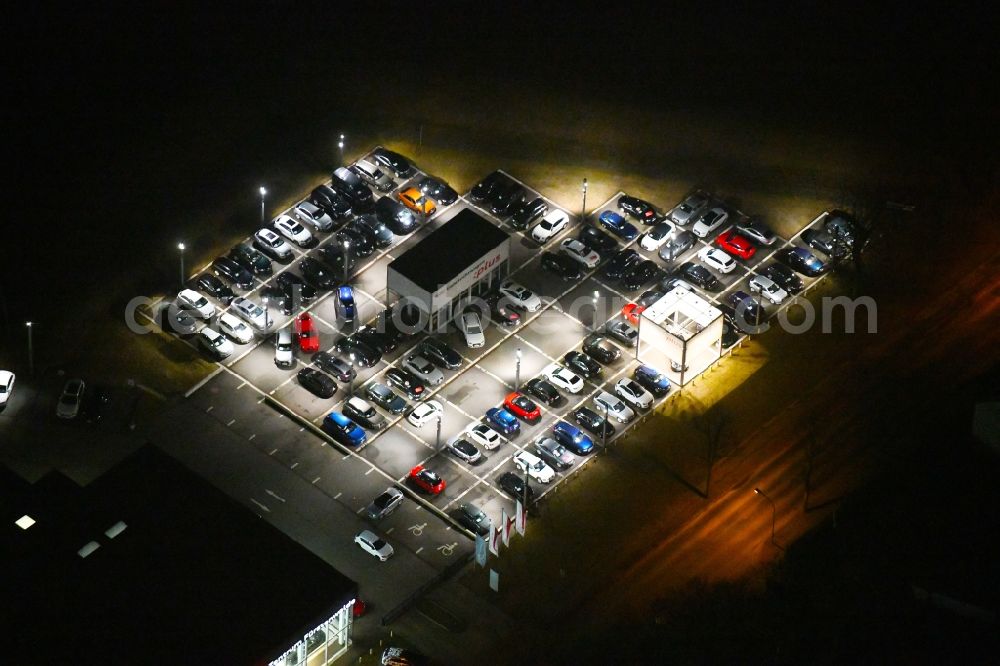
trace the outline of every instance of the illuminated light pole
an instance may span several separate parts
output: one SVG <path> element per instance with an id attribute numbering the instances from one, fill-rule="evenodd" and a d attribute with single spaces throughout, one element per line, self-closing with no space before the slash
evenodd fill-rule
<path id="1" fill-rule="evenodd" d="M 343 277 L 342 284 L 346 286 L 348 283 L 348 268 L 349 260 L 350 240 L 344 240 L 343 245 L 344 250 L 343 259 Z"/>
<path id="2" fill-rule="evenodd" d="M 266 221 L 265 210 L 265 199 L 267 192 L 266 188 L 263 186 L 259 186 L 259 191 L 261 203 L 260 213 L 261 221 L 261 226 L 265 225 Z"/>
<path id="3" fill-rule="evenodd" d="M 602 447 L 606 449 L 607 447 L 607 441 L 608 427 L 610 422 L 609 419 L 609 407 L 607 404 L 603 404 L 604 409 L 605 413 L 605 420 L 602 426 L 601 435 L 602 433 Z"/>
<path id="4" fill-rule="evenodd" d="M 776 542 L 775 537 L 776 506 L 773 500 L 763 491 L 759 487 L 755 487 L 753 492 L 763 497 L 771 504 L 772 512 L 771 537 L 771 542 L 776 548 L 782 549 L 780 545 Z"/>
<path id="5" fill-rule="evenodd" d="M 181 242 L 176 246 L 179 251 L 180 259 L 180 278 L 181 288 L 184 289 L 185 279 L 185 275 L 184 254 L 186 247 L 185 243 Z"/>
<path id="6" fill-rule="evenodd" d="M 262 300 L 265 307 L 265 331 L 269 328 L 270 324 L 269 317 L 269 296 L 263 296 Z"/>
<path id="7" fill-rule="evenodd" d="M 586 222 L 586 203 L 588 188 L 588 182 L 587 178 L 583 178 L 582 185 L 582 201 L 581 218 L 581 222 Z"/>
<path id="8" fill-rule="evenodd" d="M 441 435 L 441 430 L 442 418 L 439 413 L 436 420 L 436 436 L 435 451 L 440 453 Z"/>
<path id="9" fill-rule="evenodd" d="M 520 346 L 516 350 L 516 359 L 515 382 L 515 391 L 519 390 L 520 373 L 522 353 Z"/>
<path id="10" fill-rule="evenodd" d="M 349 374 L 349 397 L 353 397 L 353 391 L 355 372 L 354 365 L 355 367 L 356 356 L 354 352 L 349 355 L 351 367 Z"/>
<path id="11" fill-rule="evenodd" d="M 338 166 L 342 166 L 344 162 L 345 135 L 342 132 L 339 136 L 338 144 L 337 144 L 339 151 L 339 159 Z"/>
<path id="12" fill-rule="evenodd" d="M 598 329 L 598 312 L 597 305 L 599 298 L 599 291 L 595 290 L 593 293 L 592 304 L 593 302 L 593 320 L 592 324 L 593 332 L 596 333 Z"/>
<path id="13" fill-rule="evenodd" d="M 34 373 L 33 346 L 33 322 L 27 320 L 26 325 L 28 337 L 29 372 L 29 375 L 33 377 Z"/>

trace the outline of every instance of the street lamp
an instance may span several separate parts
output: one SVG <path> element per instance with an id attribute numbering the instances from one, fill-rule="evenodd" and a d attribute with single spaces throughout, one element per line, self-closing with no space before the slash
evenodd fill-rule
<path id="1" fill-rule="evenodd" d="M 598 312 L 597 305 L 599 298 L 599 291 L 595 290 L 593 293 L 592 304 L 593 302 L 593 311 L 592 322 L 593 332 L 596 333 L 598 328 Z"/>
<path id="2" fill-rule="evenodd" d="M 342 284 L 346 286 L 348 283 L 348 268 L 349 260 L 350 240 L 345 239 L 343 243 L 344 252 L 343 255 L 343 277 Z"/>
<path id="3" fill-rule="evenodd" d="M 184 252 L 186 248 L 185 243 L 181 242 L 177 245 L 180 256 L 180 276 L 181 288 L 184 288 L 185 279 L 184 256 Z"/>
<path id="4" fill-rule="evenodd" d="M 771 504 L 772 512 L 771 538 L 771 542 L 775 547 L 782 548 L 776 541 L 775 536 L 776 505 L 773 500 L 763 491 L 759 487 L 755 487 L 753 492 L 763 497 Z"/>
<path id="5" fill-rule="evenodd" d="M 262 300 L 265 307 L 265 330 L 269 328 L 270 324 L 269 319 L 269 296 L 263 296 Z"/>
<path id="6" fill-rule="evenodd" d="M 338 165 L 342 167 L 344 159 L 345 135 L 342 132 L 339 136 L 338 146 L 339 152 L 339 160 Z"/>
<path id="7" fill-rule="evenodd" d="M 584 222 L 586 218 L 586 201 L 588 189 L 588 182 L 587 178 L 583 178 L 582 185 L 582 202 L 581 217 L 581 221 Z"/>
<path id="8" fill-rule="evenodd" d="M 440 453 L 441 435 L 441 430 L 442 418 L 439 413 L 436 420 L 436 436 L 435 451 Z"/>
<path id="9" fill-rule="evenodd" d="M 515 383 L 515 391 L 519 391 L 519 384 L 522 352 L 520 346 L 516 350 L 516 360 Z"/>
<path id="10" fill-rule="evenodd" d="M 266 222 L 265 211 L 265 199 L 267 192 L 266 188 L 263 186 L 259 186 L 259 191 L 261 203 L 260 215 L 261 219 L 261 223 L 262 227 Z"/>
<path id="11" fill-rule="evenodd" d="M 356 356 L 354 352 L 349 355 L 351 367 L 349 374 L 349 397 L 353 397 L 353 388 L 355 375 L 355 371 L 354 366 L 355 366 Z"/>
<path id="12" fill-rule="evenodd" d="M 609 408 L 608 404 L 604 403 L 601 405 L 604 407 L 605 415 L 604 421 L 601 432 L 602 436 L 602 447 L 606 449 L 607 447 L 607 436 L 609 424 Z"/>
<path id="13" fill-rule="evenodd" d="M 33 329 L 33 322 L 27 320 L 26 325 L 28 336 L 29 371 L 29 375 L 33 377 L 34 373 L 33 348 L 33 339 L 32 335 Z"/>

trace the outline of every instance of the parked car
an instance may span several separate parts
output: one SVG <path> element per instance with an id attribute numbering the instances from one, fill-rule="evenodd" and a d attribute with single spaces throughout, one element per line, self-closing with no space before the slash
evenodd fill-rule
<path id="1" fill-rule="evenodd" d="M 178 293 L 177 300 L 179 306 L 190 311 L 194 315 L 204 319 L 210 319 L 215 313 L 215 307 L 203 296 L 196 291 L 191 289 L 183 289 Z"/>
<path id="2" fill-rule="evenodd" d="M 652 204 L 644 200 L 638 198 L 623 194 L 619 198 L 617 203 L 619 210 L 635 218 L 645 225 L 651 225 L 656 223 L 658 219 L 658 213 Z"/>
<path id="3" fill-rule="evenodd" d="M 316 187 L 310 194 L 310 201 L 322 208 L 324 212 L 334 220 L 341 220 L 346 218 L 353 213 L 352 204 L 347 198 L 327 185 L 323 184 Z"/>
<path id="4" fill-rule="evenodd" d="M 491 522 L 486 513 L 482 511 L 479 507 L 471 503 L 462 503 L 458 511 L 457 518 L 458 522 L 474 533 L 480 536 L 485 536 L 490 533 Z"/>
<path id="5" fill-rule="evenodd" d="M 834 260 L 840 260 L 847 256 L 848 252 L 848 247 L 829 233 L 812 229 L 806 229 L 801 234 L 800 239 L 811 248 L 820 251 L 828 257 Z"/>
<path id="6" fill-rule="evenodd" d="M 518 434 L 520 430 L 520 426 L 515 416 L 505 409 L 501 408 L 492 408 L 486 412 L 487 422 L 505 436 L 509 437 Z"/>
<path id="7" fill-rule="evenodd" d="M 497 485 L 511 496 L 517 499 L 524 501 L 529 505 L 534 499 L 534 491 L 529 484 L 525 482 L 523 478 L 513 472 L 505 472 L 496 478 Z"/>
<path id="8" fill-rule="evenodd" d="M 564 254 L 558 254 L 550 252 L 543 252 L 541 256 L 541 264 L 542 268 L 555 274 L 567 281 L 572 281 L 579 280 L 582 276 L 581 264 L 574 259 Z"/>
<path id="9" fill-rule="evenodd" d="M 638 339 L 638 330 L 627 323 L 623 321 L 610 321 L 605 326 L 606 332 L 612 337 L 629 347 L 635 347 Z"/>
<path id="10" fill-rule="evenodd" d="M 335 303 L 335 309 L 338 318 L 347 323 L 353 322 L 357 315 L 357 311 L 353 288 L 349 285 L 342 285 L 337 289 Z"/>
<path id="11" fill-rule="evenodd" d="M 436 338 L 430 337 L 420 343 L 416 348 L 417 353 L 428 359 L 437 365 L 452 370 L 456 370 L 461 367 L 462 359 L 461 355 L 450 347 L 448 344 Z"/>
<path id="12" fill-rule="evenodd" d="M 536 423 L 541 417 L 541 410 L 538 405 L 525 395 L 517 391 L 508 394 L 505 398 L 503 405 L 505 410 L 530 423 Z"/>
<path id="13" fill-rule="evenodd" d="M 546 214 L 540 222 L 534 226 L 530 234 L 531 238 L 540 243 L 545 243 L 562 231 L 568 226 L 569 219 L 567 214 L 563 211 L 559 209 L 554 209 Z"/>
<path id="14" fill-rule="evenodd" d="M 542 373 L 551 385 L 562 389 L 574 394 L 578 393 L 582 390 L 584 383 L 581 377 L 568 369 L 556 363 L 547 366 L 543 369 Z"/>
<path id="15" fill-rule="evenodd" d="M 396 388 L 402 391 L 412 400 L 422 400 L 427 393 L 426 388 L 411 372 L 394 367 L 390 367 L 385 373 L 385 379 L 389 386 Z"/>
<path id="16" fill-rule="evenodd" d="M 394 241 L 394 233 L 374 214 L 366 214 L 358 217 L 349 224 L 359 231 L 367 235 L 372 243 L 379 248 L 383 248 L 391 246 Z"/>
<path id="17" fill-rule="evenodd" d="M 333 229 L 334 224 L 333 219 L 322 207 L 311 201 L 305 200 L 296 205 L 293 210 L 296 217 L 302 222 L 311 226 L 319 231 L 327 232 Z"/>
<path id="18" fill-rule="evenodd" d="M 698 252 L 697 257 L 708 266 L 723 274 L 727 274 L 733 271 L 736 267 L 736 261 L 724 251 L 718 248 L 712 247 L 706 247 Z"/>
<path id="19" fill-rule="evenodd" d="M 600 391 L 594 398 L 594 402 L 597 406 L 600 412 L 605 412 L 609 418 L 614 418 L 621 423 L 628 423 L 634 418 L 635 414 L 633 410 L 629 407 L 619 398 L 605 391 Z"/>
<path id="20" fill-rule="evenodd" d="M 645 389 L 657 397 L 665 395 L 669 392 L 671 385 L 670 381 L 663 373 L 649 365 L 641 365 L 633 371 L 633 378 Z"/>
<path id="21" fill-rule="evenodd" d="M 644 258 L 635 250 L 630 248 L 626 248 L 619 251 L 606 263 L 602 270 L 603 276 L 610 280 L 619 280 L 634 266 Z"/>
<path id="22" fill-rule="evenodd" d="M 674 230 L 673 224 L 666 222 L 661 222 L 656 224 L 644 234 L 640 240 L 640 246 L 647 251 L 657 251 L 664 243 L 668 241 Z"/>
<path id="23" fill-rule="evenodd" d="M 360 397 L 352 396 L 343 404 L 343 413 L 349 418 L 363 427 L 372 430 L 380 430 L 386 427 L 388 421 L 368 403 Z"/>
<path id="24" fill-rule="evenodd" d="M 694 234 L 686 230 L 676 232 L 659 250 L 658 255 L 660 259 L 667 263 L 671 263 L 693 247 L 696 241 Z"/>
<path id="25" fill-rule="evenodd" d="M 727 222 L 728 218 L 728 213 L 721 208 L 717 207 L 704 213 L 692 227 L 692 233 L 699 238 L 704 238 Z"/>
<path id="26" fill-rule="evenodd" d="M 592 225 L 583 225 L 579 233 L 578 238 L 581 242 L 605 256 L 618 250 L 618 242 L 609 235 L 601 231 Z"/>
<path id="27" fill-rule="evenodd" d="M 599 214 L 598 223 L 614 235 L 626 241 L 630 241 L 634 239 L 638 236 L 638 229 L 630 223 L 622 216 L 614 211 L 606 210 Z"/>
<path id="28" fill-rule="evenodd" d="M 371 211 L 374 204 L 374 198 L 371 191 L 355 173 L 344 167 L 336 168 L 331 177 L 331 188 L 349 201 L 354 212 L 359 214 Z"/>
<path id="29" fill-rule="evenodd" d="M 442 206 L 448 206 L 455 202 L 458 198 L 458 193 L 442 179 L 431 176 L 427 176 L 418 181 L 417 186 L 421 192 L 428 196 Z"/>
<path id="30" fill-rule="evenodd" d="M 805 248 L 797 247 L 793 247 L 780 250 L 774 255 L 776 260 L 788 266 L 801 274 L 813 277 L 821 275 L 827 270 L 827 266 L 822 263 L 814 254 Z"/>
<path id="31" fill-rule="evenodd" d="M 749 282 L 749 287 L 751 294 L 758 293 L 769 301 L 774 304 L 780 304 L 789 294 L 772 280 L 764 275 L 754 275 Z"/>
<path id="32" fill-rule="evenodd" d="M 219 331 L 240 344 L 249 344 L 253 339 L 253 332 L 247 324 L 239 319 L 231 313 L 227 312 L 221 314 L 217 322 Z"/>
<path id="33" fill-rule="evenodd" d="M 198 341 L 201 347 L 216 360 L 221 360 L 228 357 L 234 352 L 234 345 L 220 333 L 206 326 L 199 332 Z"/>
<path id="34" fill-rule="evenodd" d="M 537 456 L 532 454 L 527 451 L 521 451 L 514 455 L 513 460 L 516 469 L 522 472 L 527 472 L 529 477 L 541 483 L 551 483 L 555 478 L 555 471 L 547 464 Z"/>
<path id="35" fill-rule="evenodd" d="M 495 189 L 510 180 L 506 175 L 499 171 L 494 171 L 487 176 L 473 187 L 469 196 L 474 203 L 481 203 L 487 200 Z"/>
<path id="36" fill-rule="evenodd" d="M 510 187 L 502 188 L 498 188 L 490 198 L 490 212 L 501 219 L 511 216 L 525 201 L 527 193 L 525 189 L 518 183 L 512 183 Z"/>
<path id="37" fill-rule="evenodd" d="M 319 340 L 319 334 L 311 315 L 308 313 L 302 313 L 295 318 L 294 323 L 296 339 L 302 352 L 309 353 L 313 353 L 318 352 L 320 347 Z"/>
<path id="38" fill-rule="evenodd" d="M 416 352 L 405 357 L 402 364 L 403 367 L 415 375 L 426 384 L 434 386 L 441 384 L 444 379 L 443 373 L 438 369 L 428 360 Z"/>
<path id="39" fill-rule="evenodd" d="M 231 288 L 220 280 L 214 275 L 205 273 L 198 276 L 195 282 L 195 287 L 199 290 L 221 301 L 223 304 L 228 305 L 235 295 Z"/>
<path id="40" fill-rule="evenodd" d="M 415 174 L 415 169 L 411 161 L 399 153 L 382 147 L 374 149 L 372 154 L 372 158 L 375 162 L 392 171 L 396 177 L 403 178 L 407 178 Z"/>
<path id="41" fill-rule="evenodd" d="M 293 367 L 296 361 L 292 339 L 292 333 L 289 327 L 280 329 L 275 335 L 274 342 L 274 362 L 277 367 L 286 369 Z"/>
<path id="42" fill-rule="evenodd" d="M 381 360 L 382 351 L 367 338 L 363 335 L 358 335 L 369 329 L 360 329 L 353 335 L 344 337 L 340 339 L 335 343 L 334 348 L 337 352 L 347 357 L 353 357 L 355 363 L 362 367 L 372 367 Z"/>
<path id="43" fill-rule="evenodd" d="M 693 262 L 685 262 L 675 271 L 675 276 L 689 283 L 706 290 L 714 292 L 721 290 L 723 285 L 708 269 L 701 265 Z"/>
<path id="44" fill-rule="evenodd" d="M 552 427 L 553 437 L 557 442 L 577 455 L 586 455 L 592 452 L 594 447 L 593 441 L 576 427 L 565 421 L 559 421 Z"/>
<path id="45" fill-rule="evenodd" d="M 336 392 L 336 383 L 331 377 L 320 371 L 315 369 L 306 367 L 301 369 L 297 374 L 297 378 L 300 385 L 316 396 L 321 398 L 328 399 L 334 396 Z"/>
<path id="46" fill-rule="evenodd" d="M 411 234 L 418 226 L 418 221 L 414 213 L 394 198 L 386 196 L 379 199 L 374 207 L 376 218 L 380 221 L 393 233 L 401 236 Z"/>
<path id="47" fill-rule="evenodd" d="M 694 220 L 697 216 L 708 204 L 708 198 L 704 195 L 700 193 L 694 193 L 686 198 L 671 210 L 669 217 L 675 223 L 683 226 L 688 224 Z"/>
<path id="48" fill-rule="evenodd" d="M 775 282 L 790 294 L 796 294 L 802 291 L 804 287 L 801 279 L 792 269 L 785 265 L 780 263 L 774 263 L 764 268 L 762 274 Z"/>
<path id="49" fill-rule="evenodd" d="M 600 255 L 595 251 L 581 241 L 576 239 L 564 239 L 560 244 L 560 248 L 561 252 L 578 262 L 587 268 L 595 268 L 600 261 Z"/>
<path id="50" fill-rule="evenodd" d="M 312 286 L 316 289 L 323 290 L 331 290 L 335 288 L 339 285 L 342 278 L 342 274 L 336 274 L 332 272 L 325 266 L 314 259 L 308 257 L 300 261 L 299 265 L 303 278 Z"/>
<path id="51" fill-rule="evenodd" d="M 596 377 L 602 374 L 602 367 L 596 361 L 586 354 L 574 350 L 566 353 L 562 359 L 568 368 L 586 378 L 591 378 Z"/>
<path id="52" fill-rule="evenodd" d="M 841 210 L 833 210 L 828 213 L 824 220 L 824 230 L 835 238 L 846 244 L 849 247 L 853 245 L 857 236 L 858 223 L 854 217 Z"/>
<path id="53" fill-rule="evenodd" d="M 466 344 L 469 348 L 476 348 L 484 346 L 485 342 L 485 338 L 480 319 L 478 314 L 474 312 L 468 311 L 460 314 L 456 321 L 457 327 L 464 337 Z"/>
<path id="54" fill-rule="evenodd" d="M 304 248 L 308 248 L 314 246 L 317 242 L 315 237 L 299 223 L 287 214 L 283 214 L 276 217 L 272 224 L 276 231 L 287 239 Z"/>
<path id="55" fill-rule="evenodd" d="M 348 249 L 350 255 L 356 258 L 362 258 L 370 256 L 374 252 L 375 246 L 371 239 L 363 232 L 354 227 L 352 223 L 337 231 L 335 237 L 338 244 Z"/>
<path id="56" fill-rule="evenodd" d="M 255 275 L 260 276 L 269 276 L 273 274 L 273 267 L 271 261 L 259 251 L 251 245 L 247 243 L 242 243 L 233 247 L 230 251 L 229 256 L 241 266 Z"/>
<path id="57" fill-rule="evenodd" d="M 614 345 L 610 343 L 602 336 L 596 333 L 590 335 L 584 339 L 582 347 L 583 352 L 600 363 L 606 365 L 611 363 L 618 359 L 620 355 L 619 349 Z"/>
<path id="58" fill-rule="evenodd" d="M 575 457 L 561 444 L 554 439 L 549 437 L 541 437 L 535 441 L 534 447 L 537 454 L 547 465 L 556 470 L 563 471 L 570 468 L 575 461 Z"/>
<path id="59" fill-rule="evenodd" d="M 764 223 L 758 218 L 752 217 L 740 222 L 736 226 L 736 230 L 759 245 L 766 246 L 773 245 L 777 238 L 773 230 Z"/>
<path id="60" fill-rule="evenodd" d="M 473 465 L 477 464 L 483 460 L 482 454 L 473 443 L 459 436 L 448 442 L 447 447 L 448 451 L 457 458 Z"/>
<path id="61" fill-rule="evenodd" d="M 414 485 L 426 492 L 433 495 L 438 495 L 446 488 L 446 481 L 435 472 L 421 465 L 417 465 L 409 472 L 409 478 Z"/>
<path id="62" fill-rule="evenodd" d="M 342 383 L 347 383 L 353 380 L 356 376 L 356 372 L 352 365 L 346 361 L 328 352 L 319 352 L 313 356 L 312 362 L 324 371 L 330 374 Z"/>
<path id="63" fill-rule="evenodd" d="M 366 552 L 384 562 L 388 560 L 394 553 L 392 546 L 372 532 L 368 530 L 364 530 L 355 536 L 354 541 Z"/>
<path id="64" fill-rule="evenodd" d="M 322 423 L 321 429 L 332 437 L 341 444 L 350 447 L 358 447 L 365 443 L 367 436 L 366 432 L 359 426 L 343 414 L 335 411 L 328 414 L 324 419 Z"/>
<path id="65" fill-rule="evenodd" d="M 369 185 L 377 189 L 382 192 L 389 192 L 395 188 L 395 183 L 392 178 L 382 171 L 379 167 L 365 159 L 360 159 L 353 165 L 348 168 Z"/>
<path id="66" fill-rule="evenodd" d="M 722 233 L 716 238 L 716 242 L 722 250 L 729 254 L 740 258 L 744 260 L 750 260 L 756 253 L 756 249 L 748 238 L 738 233 L 737 231 L 731 229 Z"/>
<path id="67" fill-rule="evenodd" d="M 406 407 L 405 401 L 387 386 L 377 382 L 368 386 L 365 392 L 366 397 L 379 406 L 393 414 L 399 414 L 403 412 Z"/>
<path id="68" fill-rule="evenodd" d="M 621 281 L 622 287 L 627 290 L 632 291 L 639 289 L 644 285 L 655 279 L 660 273 L 659 267 L 651 260 L 645 259 L 636 264 L 626 272 Z"/>
<path id="69" fill-rule="evenodd" d="M 565 402 L 563 396 L 559 393 L 554 385 L 545 379 L 537 377 L 526 382 L 523 388 L 525 392 L 539 399 L 541 402 L 550 407 L 559 406 Z"/>
<path id="70" fill-rule="evenodd" d="M 242 289 L 247 290 L 251 288 L 253 284 L 253 278 L 250 272 L 242 267 L 230 258 L 226 257 L 218 257 L 212 263 L 211 268 L 216 275 L 224 278 L 236 286 Z"/>
<path id="71" fill-rule="evenodd" d="M 534 312 L 540 309 L 542 304 L 540 299 L 535 293 L 523 286 L 509 279 L 507 279 L 500 284 L 499 291 L 508 298 L 513 305 L 529 312 Z"/>
<path id="72" fill-rule="evenodd" d="M 254 235 L 254 243 L 256 247 L 274 259 L 280 261 L 287 261 L 293 257 L 293 251 L 290 245 L 279 235 L 271 229 L 265 227 L 256 231 Z"/>
<path id="73" fill-rule="evenodd" d="M 404 496 L 398 489 L 390 487 L 381 493 L 366 507 L 365 512 L 369 519 L 375 521 L 381 520 L 391 514 L 403 502 Z"/>
<path id="74" fill-rule="evenodd" d="M 738 318 L 742 318 L 748 325 L 758 325 L 767 319 L 762 306 L 749 294 L 741 290 L 726 294 L 726 303 L 734 309 Z"/>
<path id="75" fill-rule="evenodd" d="M 634 408 L 645 409 L 649 408 L 653 402 L 653 397 L 643 386 L 633 379 L 623 378 L 616 383 L 615 388 L 615 393 L 622 398 Z"/>
<path id="76" fill-rule="evenodd" d="M 4 370 L 0 370 L 0 409 L 3 409 L 7 404 L 12 394 L 16 377 L 14 373 Z"/>
<path id="77" fill-rule="evenodd" d="M 483 299 L 489 309 L 494 322 L 507 327 L 512 327 L 518 325 L 521 321 L 521 315 L 515 308 L 508 297 L 498 292 L 494 292 L 486 295 Z"/>
<path id="78" fill-rule="evenodd" d="M 545 200 L 541 196 L 529 201 L 523 202 L 513 214 L 510 221 L 514 228 L 520 230 L 524 230 L 537 220 L 545 215 L 548 211 L 548 206 Z"/>
<path id="79" fill-rule="evenodd" d="M 613 436 L 616 432 L 614 426 L 609 423 L 602 415 L 590 408 L 586 407 L 579 407 L 573 413 L 573 417 L 574 421 L 590 432 L 603 438 L 608 438 Z"/>
<path id="80" fill-rule="evenodd" d="M 403 205 L 421 215 L 426 219 L 434 215 L 437 209 L 436 203 L 429 197 L 424 194 L 416 187 L 411 187 L 398 193 L 397 197 Z"/>
<path id="81" fill-rule="evenodd" d="M 264 308 L 247 298 L 243 297 L 236 297 L 232 303 L 232 309 L 236 314 L 258 330 L 263 331 L 271 327 L 273 321 L 268 317 Z"/>
<path id="82" fill-rule="evenodd" d="M 465 431 L 465 435 L 472 441 L 488 451 L 498 448 L 504 441 L 500 434 L 488 425 L 479 422 L 473 424 Z"/>

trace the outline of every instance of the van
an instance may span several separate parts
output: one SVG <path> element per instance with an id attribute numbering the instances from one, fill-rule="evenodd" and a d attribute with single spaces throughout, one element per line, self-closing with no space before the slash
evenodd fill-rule
<path id="1" fill-rule="evenodd" d="M 275 338 L 275 355 L 274 360 L 277 367 L 282 368 L 289 368 L 293 366 L 295 361 L 293 348 L 292 333 L 291 328 L 287 327 L 278 331 Z"/>
<path id="2" fill-rule="evenodd" d="M 382 192 L 388 192 L 395 188 L 395 182 L 391 178 L 375 165 L 366 160 L 362 159 L 349 168 L 362 179 Z"/>
<path id="3" fill-rule="evenodd" d="M 371 191 L 354 171 L 340 166 L 334 172 L 331 179 L 331 188 L 336 192 L 345 197 L 350 202 L 355 213 L 361 213 L 371 211 L 374 205 L 374 199 Z"/>

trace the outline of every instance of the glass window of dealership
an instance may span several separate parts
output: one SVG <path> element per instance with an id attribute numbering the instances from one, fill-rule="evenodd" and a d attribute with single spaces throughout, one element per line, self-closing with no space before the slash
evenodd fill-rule
<path id="1" fill-rule="evenodd" d="M 353 599 L 332 616 L 307 633 L 281 656 L 269 662 L 269 666 L 326 666 L 332 663 L 346 652 L 350 645 L 353 625 L 353 611 L 354 601 Z"/>

